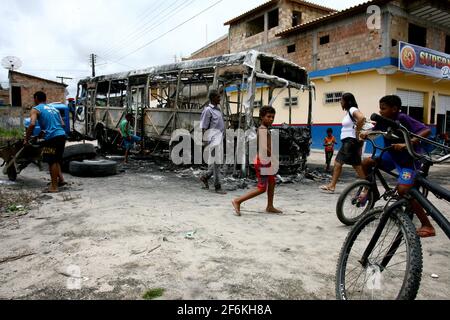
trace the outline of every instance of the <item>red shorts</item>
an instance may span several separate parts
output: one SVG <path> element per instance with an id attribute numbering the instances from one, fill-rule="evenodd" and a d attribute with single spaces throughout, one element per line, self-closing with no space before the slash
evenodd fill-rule
<path id="1" fill-rule="evenodd" d="M 276 183 L 275 175 L 262 175 L 261 172 L 261 168 L 269 168 L 271 167 L 271 163 L 267 164 L 262 164 L 259 159 L 258 157 L 254 162 L 256 174 L 258 185 L 257 183 L 257 188 L 262 191 L 266 191 L 268 187 L 269 183 L 274 184 Z"/>

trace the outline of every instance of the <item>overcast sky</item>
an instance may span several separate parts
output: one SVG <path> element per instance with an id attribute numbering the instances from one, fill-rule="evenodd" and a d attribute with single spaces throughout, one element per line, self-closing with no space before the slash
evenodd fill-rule
<path id="1" fill-rule="evenodd" d="M 227 33 L 229 27 L 223 25 L 224 22 L 266 2 L 265 0 L 85 0 L 1 0 L 0 13 L 2 20 L 2 29 L 0 33 L 0 59 L 7 56 L 18 56 L 22 62 L 22 66 L 18 71 L 57 81 L 57 76 L 71 77 L 75 80 L 66 80 L 71 96 L 76 95 L 76 84 L 79 79 L 90 76 L 89 56 L 92 52 L 98 55 L 97 75 L 106 74 L 174 62 L 176 58 L 188 56 L 208 43 Z M 341 0 L 335 1 L 313 0 L 312 2 L 340 10 L 364 2 L 360 0 Z M 0 81 L 4 87 L 7 82 L 7 70 L 0 68 Z M 176 27 L 187 20 L 186 24 Z"/>

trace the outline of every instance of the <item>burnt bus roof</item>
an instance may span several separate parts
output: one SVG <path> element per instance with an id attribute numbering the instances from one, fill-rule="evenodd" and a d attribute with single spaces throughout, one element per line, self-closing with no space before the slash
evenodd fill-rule
<path id="1" fill-rule="evenodd" d="M 135 77 L 150 75 L 155 75 L 177 73 L 183 70 L 202 70 L 214 72 L 214 68 L 240 65 L 249 67 L 259 73 L 276 76 L 276 77 L 287 80 L 291 83 L 300 86 L 308 86 L 308 75 L 306 69 L 297 65 L 292 62 L 280 57 L 266 53 L 250 50 L 251 51 L 223 55 L 201 59 L 188 60 L 177 63 L 170 64 L 152 67 L 144 69 L 130 71 L 95 77 L 89 77 L 79 81 L 80 84 L 116 80 L 122 80 Z M 275 60 L 275 67 L 272 66 Z"/>

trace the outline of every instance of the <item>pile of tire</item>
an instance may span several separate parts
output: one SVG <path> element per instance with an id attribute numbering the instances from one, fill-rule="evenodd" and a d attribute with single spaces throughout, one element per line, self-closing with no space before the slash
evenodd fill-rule
<path id="1" fill-rule="evenodd" d="M 69 173 L 74 176 L 81 177 L 103 177 L 117 174 L 117 162 L 103 159 L 98 159 L 96 150 L 94 144 L 77 144 L 66 147 L 63 156 L 63 163 L 62 170 Z"/>

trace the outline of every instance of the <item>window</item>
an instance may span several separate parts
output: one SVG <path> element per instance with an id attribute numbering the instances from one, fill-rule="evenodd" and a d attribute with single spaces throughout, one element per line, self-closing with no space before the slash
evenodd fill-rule
<path id="1" fill-rule="evenodd" d="M 290 102 L 291 102 L 292 107 L 293 106 L 298 106 L 298 97 L 291 97 L 291 98 L 289 101 L 289 98 L 285 98 L 285 102 L 284 105 L 285 107 L 289 107 L 290 106 Z"/>
<path id="2" fill-rule="evenodd" d="M 262 101 L 260 100 L 255 100 L 253 104 L 253 107 L 256 108 L 261 108 L 262 106 Z"/>
<path id="3" fill-rule="evenodd" d="M 126 106 L 127 94 L 127 83 L 126 81 L 122 81 L 118 80 L 120 81 L 112 81 L 111 85 L 111 89 L 109 99 L 109 105 L 113 107 L 124 107 Z"/>
<path id="4" fill-rule="evenodd" d="M 246 36 L 249 37 L 255 35 L 264 31 L 264 16 L 260 16 L 260 17 L 254 19 L 248 22 L 247 23 L 247 29 Z"/>
<path id="5" fill-rule="evenodd" d="M 408 30 L 409 34 L 408 38 L 408 42 L 412 44 L 424 47 L 426 47 L 426 41 L 427 29 L 410 23 L 409 26 Z"/>
<path id="6" fill-rule="evenodd" d="M 450 54 L 450 35 L 447 35 L 446 37 L 445 52 L 445 53 Z"/>
<path id="7" fill-rule="evenodd" d="M 287 46 L 287 53 L 292 53 L 296 51 L 296 46 L 294 43 L 293 45 Z"/>
<path id="8" fill-rule="evenodd" d="M 302 14 L 302 13 L 297 11 L 293 11 L 292 22 L 292 27 L 294 27 L 300 24 L 301 24 Z"/>
<path id="9" fill-rule="evenodd" d="M 397 95 L 401 98 L 402 102 L 402 109 L 401 107 L 402 112 L 421 122 L 425 121 L 424 120 L 424 93 L 420 92 L 404 90 L 397 90 Z"/>
<path id="10" fill-rule="evenodd" d="M 21 93 L 21 87 L 19 87 L 13 86 L 11 90 L 12 90 L 12 106 L 16 107 L 20 107 L 22 106 Z"/>
<path id="11" fill-rule="evenodd" d="M 279 24 L 279 9 L 278 8 L 274 10 L 273 10 L 268 13 L 268 24 L 269 22 L 268 28 L 271 29 L 277 27 Z"/>
<path id="12" fill-rule="evenodd" d="M 338 103 L 340 102 L 342 98 L 343 92 L 333 92 L 329 93 L 325 93 L 325 104 L 331 104 Z"/>
<path id="13" fill-rule="evenodd" d="M 323 45 L 329 43 L 330 41 L 329 35 L 324 36 L 320 37 L 320 45 Z"/>

